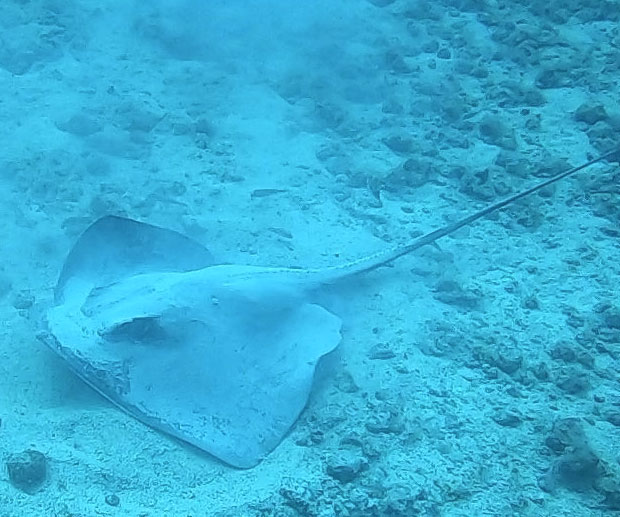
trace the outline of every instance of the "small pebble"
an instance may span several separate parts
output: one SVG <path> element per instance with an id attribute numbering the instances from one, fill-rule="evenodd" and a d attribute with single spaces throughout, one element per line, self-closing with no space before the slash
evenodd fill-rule
<path id="1" fill-rule="evenodd" d="M 114 494 L 110 494 L 105 496 L 105 501 L 109 506 L 117 507 L 120 503 L 120 500 L 118 496 Z"/>
<path id="2" fill-rule="evenodd" d="M 34 304 L 34 296 L 30 292 L 26 291 L 22 291 L 15 294 L 13 298 L 12 303 L 13 307 L 19 310 L 28 309 Z"/>
<path id="3" fill-rule="evenodd" d="M 396 355 L 389 347 L 386 343 L 381 343 L 372 347 L 369 352 L 369 358 L 373 360 L 386 360 L 394 358 Z"/>
<path id="4" fill-rule="evenodd" d="M 362 456 L 351 451 L 343 451 L 328 459 L 326 471 L 328 475 L 334 479 L 342 483 L 348 483 L 354 480 L 367 466 L 367 460 Z"/>
<path id="5" fill-rule="evenodd" d="M 21 453 L 11 455 L 6 463 L 9 478 L 13 486 L 26 493 L 31 495 L 37 492 L 46 480 L 47 476 L 47 458 L 43 453 L 30 449 Z"/>

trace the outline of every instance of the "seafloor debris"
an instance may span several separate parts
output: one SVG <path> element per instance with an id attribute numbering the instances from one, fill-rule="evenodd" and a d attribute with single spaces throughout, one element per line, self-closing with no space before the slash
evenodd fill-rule
<path id="1" fill-rule="evenodd" d="M 29 449 L 21 453 L 15 454 L 10 456 L 6 463 L 7 468 L 10 480 L 13 486 L 26 493 L 33 494 L 41 488 L 47 477 L 47 457 L 42 453 L 33 449 Z"/>

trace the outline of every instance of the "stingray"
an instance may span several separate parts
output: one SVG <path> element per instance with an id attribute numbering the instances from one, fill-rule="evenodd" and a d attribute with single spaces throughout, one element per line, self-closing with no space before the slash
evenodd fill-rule
<path id="1" fill-rule="evenodd" d="M 63 359 L 77 375 L 127 413 L 150 426 L 183 440 L 238 468 L 254 467 L 282 441 L 308 402 L 318 362 L 336 348 L 341 338 L 341 319 L 313 300 L 312 293 L 322 286 L 384 266 L 542 188 L 616 154 L 616 150 L 543 181 L 530 188 L 412 241 L 341 265 L 316 269 L 250 266 L 220 263 L 200 244 L 176 232 L 118 216 L 106 216 L 93 223 L 76 242 L 65 261 L 40 338 Z"/>

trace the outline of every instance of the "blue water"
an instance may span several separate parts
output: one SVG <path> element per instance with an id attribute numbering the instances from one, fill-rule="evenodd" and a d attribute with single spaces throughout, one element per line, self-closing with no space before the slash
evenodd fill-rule
<path id="1" fill-rule="evenodd" d="M 54 300 L 54 289 L 66 258 L 81 234 L 101 217 L 116 215 L 179 232 L 206 247 L 218 263 L 270 267 L 321 268 L 336 266 L 400 245 L 618 146 L 618 78 L 618 2 L 498 2 L 398 0 L 317 0 L 300 4 L 278 0 L 29 1 L 5 0 L 0 8 L 0 226 L 0 311 L 0 515 L 15 516 L 373 516 L 596 516 L 620 512 L 619 271 L 620 210 L 617 161 L 605 160 L 382 268 L 323 287 L 313 300 L 342 321 L 341 340 L 320 362 L 301 415 L 254 468 L 238 469 L 121 411 L 75 375 L 75 367 L 37 339 Z M 268 340 L 238 340 L 245 327 L 220 320 L 220 346 L 227 328 L 255 360 L 246 378 L 274 396 L 260 407 L 284 409 L 302 382 L 278 363 L 274 379 Z M 304 345 L 292 358 L 311 372 L 335 335 L 322 318 L 298 325 L 300 339 L 285 336 L 284 345 Z M 265 295 L 262 284 L 250 293 L 260 299 L 257 337 L 280 325 L 281 298 Z M 162 358 L 170 342 L 150 326 L 128 330 L 145 358 L 151 345 Z M 196 381 L 195 398 L 229 400 L 219 384 L 208 391 L 209 379 Z M 147 367 L 154 392 L 171 379 L 169 363 Z M 89 256 L 102 262 L 112 242 L 102 241 Z M 235 305 L 229 321 L 246 321 L 245 305 Z M 189 380 L 201 367 L 186 357 Z M 104 315 L 87 313 L 84 325 Z"/>

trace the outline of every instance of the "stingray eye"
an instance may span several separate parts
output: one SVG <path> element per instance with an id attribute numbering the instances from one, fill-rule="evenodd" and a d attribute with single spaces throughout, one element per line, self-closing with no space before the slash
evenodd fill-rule
<path id="1" fill-rule="evenodd" d="M 212 305 L 219 305 L 219 299 L 217 297 L 213 296 L 211 298 Z"/>

